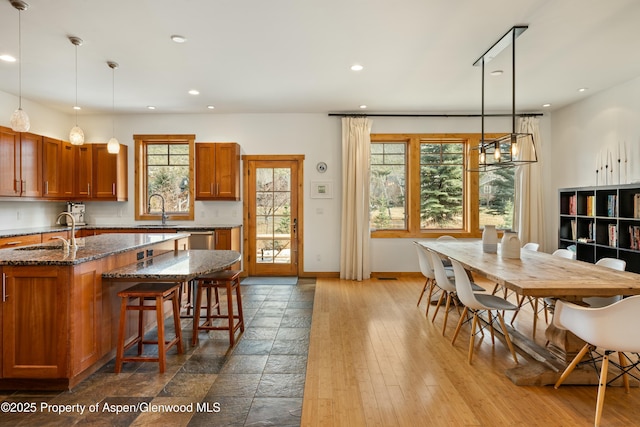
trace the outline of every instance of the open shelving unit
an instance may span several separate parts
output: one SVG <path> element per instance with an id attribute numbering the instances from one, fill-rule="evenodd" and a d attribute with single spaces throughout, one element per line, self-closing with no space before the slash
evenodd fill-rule
<path id="1" fill-rule="evenodd" d="M 558 248 L 566 248 L 572 245 L 576 245 L 576 256 L 578 260 L 594 263 L 598 260 L 605 257 L 617 258 L 625 260 L 627 264 L 626 270 L 640 273 L 640 250 L 637 243 L 640 238 L 640 184 L 631 184 L 627 185 L 568 188 L 559 189 L 559 204 L 560 212 L 558 236 Z"/>

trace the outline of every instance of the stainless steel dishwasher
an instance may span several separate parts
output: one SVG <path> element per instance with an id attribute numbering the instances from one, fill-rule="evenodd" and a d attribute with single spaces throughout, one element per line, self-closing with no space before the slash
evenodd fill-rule
<path id="1" fill-rule="evenodd" d="M 215 249 L 215 230 L 209 231 L 190 231 L 189 244 L 189 249 L 200 249 L 211 250 Z"/>

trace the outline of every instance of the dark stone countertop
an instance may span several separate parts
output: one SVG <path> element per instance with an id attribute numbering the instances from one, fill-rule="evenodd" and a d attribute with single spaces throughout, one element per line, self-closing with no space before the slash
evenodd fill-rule
<path id="1" fill-rule="evenodd" d="M 109 271 L 102 274 L 103 279 L 114 281 L 143 281 L 186 282 L 203 275 L 222 270 L 241 260 L 240 252 L 229 250 L 186 250 L 175 252 L 169 252 L 146 260 Z"/>
<path id="2" fill-rule="evenodd" d="M 241 227 L 241 224 L 190 225 L 168 224 L 166 225 L 154 224 L 114 224 L 110 225 L 86 225 L 76 226 L 76 230 L 85 229 L 90 230 L 103 229 L 107 230 L 112 229 L 134 229 L 143 230 L 147 229 L 160 230 L 164 229 L 175 230 L 178 232 L 199 231 L 206 231 L 222 229 L 229 229 Z M 71 226 L 57 225 L 55 226 L 47 226 L 6 230 L 0 230 L 0 238 L 7 237 L 13 237 L 34 234 L 64 231 L 70 230 Z"/>
<path id="3" fill-rule="evenodd" d="M 112 233 L 77 239 L 78 247 L 65 252 L 62 246 L 62 242 L 55 241 L 39 244 L 0 250 L 0 265 L 10 265 L 14 266 L 29 265 L 73 265 L 94 260 L 163 242 L 189 237 L 188 233 Z"/>

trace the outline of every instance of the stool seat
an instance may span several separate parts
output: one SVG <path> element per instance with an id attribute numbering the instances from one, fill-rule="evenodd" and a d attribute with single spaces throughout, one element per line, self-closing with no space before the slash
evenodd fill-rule
<path id="1" fill-rule="evenodd" d="M 233 347 L 236 340 L 235 335 L 237 330 L 244 331 L 244 320 L 243 316 L 241 292 L 239 278 L 241 271 L 237 270 L 223 270 L 198 277 L 196 280 L 196 300 L 194 312 L 192 344 L 195 346 L 198 341 L 198 334 L 200 330 L 228 330 L 229 334 L 230 346 Z M 218 289 L 225 289 L 227 300 L 227 313 L 221 313 L 221 308 Z M 202 291 L 206 289 L 206 305 L 202 307 Z M 201 308 L 206 310 L 204 321 L 200 323 Z M 236 313 L 234 315 L 233 298 L 234 289 L 236 296 Z M 227 321 L 214 324 L 216 319 L 222 319 Z M 217 314 L 211 312 L 215 309 Z M 212 301 L 212 297 L 215 297 L 215 301 Z"/>
<path id="2" fill-rule="evenodd" d="M 179 354 L 183 353 L 182 339 L 178 298 L 181 283 L 151 283 L 143 282 L 121 291 L 117 294 L 121 299 L 121 305 L 116 360 L 115 373 L 121 373 L 122 362 L 159 362 L 159 373 L 164 373 L 166 366 L 166 352 L 175 345 Z M 144 311 L 156 311 L 156 316 L 158 337 L 156 341 L 144 340 L 144 334 L 143 315 Z M 165 342 L 164 308 L 163 308 L 164 302 L 171 300 L 176 338 Z M 138 311 L 137 334 L 133 340 L 125 345 L 127 311 Z M 158 344 L 158 357 L 142 356 L 144 344 Z M 138 345 L 137 356 L 123 356 L 126 350 L 136 344 Z M 129 298 L 138 299 L 138 304 L 129 304 Z M 156 301 L 153 305 L 145 305 L 145 301 Z"/>

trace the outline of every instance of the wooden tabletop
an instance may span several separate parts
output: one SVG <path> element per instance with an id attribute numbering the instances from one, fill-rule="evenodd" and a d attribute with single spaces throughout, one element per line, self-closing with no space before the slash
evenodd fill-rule
<path id="1" fill-rule="evenodd" d="M 565 259 L 542 252 L 522 250 L 520 259 L 502 259 L 499 248 L 497 254 L 490 254 L 482 252 L 482 241 L 423 241 L 419 243 L 443 256 L 457 260 L 468 269 L 483 276 L 520 294 L 537 297 L 562 297 L 566 298 L 593 296 L 632 295 L 640 294 L 640 274 L 612 269 L 581 261 Z"/>

